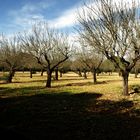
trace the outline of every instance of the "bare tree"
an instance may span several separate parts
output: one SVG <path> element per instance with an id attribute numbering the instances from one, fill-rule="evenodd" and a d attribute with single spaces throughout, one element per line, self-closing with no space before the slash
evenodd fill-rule
<path id="1" fill-rule="evenodd" d="M 109 61 L 111 60 L 105 59 L 101 65 L 101 67 L 100 67 L 102 72 L 108 73 L 106 72 L 108 72 L 110 76 L 110 72 L 111 73 L 116 70 L 115 69 L 114 65 Z"/>
<path id="2" fill-rule="evenodd" d="M 30 54 L 26 53 L 22 53 L 23 66 L 30 71 L 30 78 L 32 78 L 33 73 L 33 69 L 41 69 L 41 65 L 37 63 L 36 59 L 34 58 L 35 57 Z"/>
<path id="3" fill-rule="evenodd" d="M 88 70 L 89 68 L 90 73 L 91 72 L 93 76 L 93 83 L 96 84 L 97 82 L 97 72 L 99 69 L 103 61 L 103 55 L 99 53 L 95 52 L 97 51 L 93 49 L 93 46 L 91 49 L 91 46 L 88 46 L 84 47 L 86 46 L 81 46 L 81 51 L 80 56 L 81 54 L 81 60 L 80 58 L 81 63 L 83 63 Z"/>
<path id="4" fill-rule="evenodd" d="M 58 69 L 59 69 L 60 77 L 62 77 L 62 74 L 66 73 L 70 71 L 71 71 L 71 69 L 72 61 L 68 59 L 68 60 L 61 64 Z"/>
<path id="5" fill-rule="evenodd" d="M 82 55 L 80 54 L 76 55 L 75 56 L 75 60 L 72 61 L 71 70 L 78 74 L 80 78 L 81 76 L 82 78 L 82 73 L 83 71 L 83 75 L 84 79 L 87 79 L 87 72 L 89 71 L 89 67 L 88 69 L 87 66 L 83 63 L 82 59 Z"/>
<path id="6" fill-rule="evenodd" d="M 16 71 L 17 70 L 22 67 L 22 55 L 21 50 L 19 46 L 19 42 L 17 37 L 15 36 L 11 37 L 7 38 L 9 37 L 3 37 L 5 36 L 1 35 L 0 40 L 0 61 L 3 65 L 9 72 L 8 76 L 7 77 L 7 82 L 10 83 L 12 82 L 12 79 Z"/>
<path id="7" fill-rule="evenodd" d="M 78 18 L 80 26 L 78 28 L 80 36 L 87 44 L 93 47 L 104 54 L 115 66 L 117 68 L 121 71 L 121 73 L 123 81 L 123 93 L 124 95 L 128 95 L 128 80 L 129 74 L 131 70 L 135 65 L 136 63 L 140 58 L 140 42 L 139 44 L 140 36 L 139 15 L 139 10 L 138 5 L 134 0 L 130 3 L 125 3 L 124 0 L 123 0 L 119 3 L 111 0 L 94 0 L 93 3 L 87 4 L 86 3 L 84 9 L 83 7 L 83 12 L 79 14 Z"/>
<path id="8" fill-rule="evenodd" d="M 21 35 L 20 34 L 21 45 L 24 50 L 25 51 L 30 54 L 34 56 L 34 57 L 40 65 L 42 65 L 43 68 L 47 70 L 47 76 L 46 87 L 51 87 L 51 79 L 52 73 L 55 69 L 58 66 L 69 58 L 69 49 L 68 36 L 64 35 L 64 34 L 59 32 L 54 29 L 49 28 L 46 23 L 39 23 L 35 25 L 34 25 L 31 32 L 25 33 Z"/>

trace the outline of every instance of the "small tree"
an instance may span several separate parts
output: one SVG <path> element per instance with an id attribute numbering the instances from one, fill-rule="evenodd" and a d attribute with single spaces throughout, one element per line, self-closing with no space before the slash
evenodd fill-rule
<path id="1" fill-rule="evenodd" d="M 33 70 L 34 69 L 41 69 L 41 65 L 37 63 L 36 59 L 30 54 L 26 53 L 24 53 L 22 54 L 23 58 L 22 56 L 23 62 L 24 67 L 28 69 L 30 72 L 30 78 L 32 78 Z"/>
<path id="2" fill-rule="evenodd" d="M 103 55 L 96 52 L 97 51 L 93 49 L 93 46 L 91 49 L 91 46 L 87 47 L 88 46 L 84 47 L 86 46 L 81 46 L 81 51 L 80 56 L 81 54 L 81 60 L 80 58 L 81 63 L 83 63 L 87 69 L 90 69 L 88 70 L 92 73 L 93 77 L 93 83 L 96 84 L 97 82 L 97 78 L 96 74 L 97 76 L 97 71 L 98 71 L 103 61 Z"/>
<path id="3" fill-rule="evenodd" d="M 111 73 L 116 70 L 115 69 L 115 68 L 113 64 L 111 64 L 113 63 L 109 61 L 111 60 L 105 59 L 101 65 L 101 67 L 100 67 L 102 72 L 108 73 L 106 72 L 108 72 L 110 76 L 110 72 Z"/>
<path id="4" fill-rule="evenodd" d="M 8 38 L 9 37 L 4 37 L 3 34 L 0 38 L 1 38 L 0 41 L 0 60 L 3 65 L 9 72 L 7 78 L 7 82 L 10 83 L 12 82 L 12 79 L 16 71 L 17 70 L 22 67 L 22 55 L 21 50 L 19 44 L 18 38 L 15 36 Z"/>
<path id="5" fill-rule="evenodd" d="M 82 78 L 82 71 L 84 74 L 83 75 L 84 79 L 87 79 L 87 71 L 89 71 L 89 67 L 88 69 L 87 66 L 83 63 L 82 58 L 82 56 L 78 54 L 79 55 L 75 55 L 75 60 L 72 61 L 71 70 L 78 74 L 80 78 L 81 76 Z"/>
<path id="6" fill-rule="evenodd" d="M 71 71 L 71 69 L 72 61 L 68 59 L 68 60 L 63 63 L 59 65 L 58 69 L 60 73 L 60 77 L 62 77 L 62 73 L 63 74 L 67 72 Z"/>
<path id="7" fill-rule="evenodd" d="M 109 59 L 115 66 L 117 68 L 121 71 L 121 73 L 123 80 L 123 93 L 124 95 L 128 95 L 128 80 L 129 74 L 131 70 L 135 65 L 136 63 L 140 58 L 140 42 L 139 44 L 140 36 L 139 15 L 139 9 L 137 3 L 134 1 L 130 2 L 132 3 L 127 3 L 122 0 L 121 3 L 110 0 L 94 0 L 93 3 L 89 4 L 85 4 L 85 6 L 82 13 L 80 13 L 78 18 L 80 26 L 78 28 L 80 36 L 84 40 L 86 44 L 93 47 L 97 50 L 105 55 L 107 59 Z"/>
<path id="8" fill-rule="evenodd" d="M 61 33 L 54 29 L 50 29 L 47 25 L 46 23 L 40 23 L 35 25 L 34 25 L 31 32 L 25 33 L 23 34 L 25 35 L 20 35 L 21 45 L 25 52 L 31 54 L 43 68 L 47 70 L 47 76 L 46 87 L 51 87 L 51 79 L 52 73 L 55 69 L 58 66 L 69 58 L 69 52 L 70 54 L 69 48 L 70 46 L 68 42 L 68 36 L 67 36 L 62 33 Z"/>

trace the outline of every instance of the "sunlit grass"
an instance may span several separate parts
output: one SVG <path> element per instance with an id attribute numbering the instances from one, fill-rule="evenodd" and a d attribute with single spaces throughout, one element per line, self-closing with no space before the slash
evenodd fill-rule
<path id="1" fill-rule="evenodd" d="M 57 81 L 56 80 L 52 80 L 52 87 L 51 89 L 45 88 L 46 81 L 47 77 L 45 72 L 44 75 L 45 76 L 40 76 L 40 73 L 33 74 L 33 78 L 28 77 L 30 76 L 29 72 L 18 72 L 14 75 L 16 76 L 13 79 L 13 83 L 7 84 L 0 84 L 1 91 L 2 93 L 1 95 L 2 97 L 11 96 L 21 96 L 26 94 L 30 95 L 37 94 L 44 94 L 54 92 L 54 91 L 57 93 L 64 91 L 62 92 L 69 92 L 73 94 L 87 92 L 92 94 L 93 92 L 96 93 L 100 93 L 104 95 L 101 97 L 105 99 L 118 100 L 122 98 L 134 98 L 135 100 L 139 99 L 139 96 L 135 95 L 136 96 L 126 97 L 122 96 L 122 78 L 118 76 L 117 72 L 110 75 L 106 74 L 101 74 L 98 76 L 97 77 L 98 83 L 94 85 L 93 83 L 92 76 L 89 72 L 88 77 L 88 79 L 84 79 L 83 77 L 80 77 L 75 73 L 70 72 L 63 75 L 64 76 Z M 129 85 L 140 84 L 140 79 L 138 78 L 134 78 L 134 76 L 132 73 L 129 78 Z M 8 89 L 2 92 L 2 89 L 2 88 Z M 11 95 L 10 93 L 11 91 Z"/>

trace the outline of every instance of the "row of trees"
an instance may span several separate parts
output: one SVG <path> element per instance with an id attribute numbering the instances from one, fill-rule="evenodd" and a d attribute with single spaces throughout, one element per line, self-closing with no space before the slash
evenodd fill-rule
<path id="1" fill-rule="evenodd" d="M 76 28 L 79 34 L 79 38 L 78 41 L 80 45 L 77 50 L 78 50 L 72 61 L 73 61 L 75 66 L 75 70 L 80 74 L 81 68 L 84 73 L 85 78 L 86 76 L 86 72 L 89 71 L 93 73 L 93 80 L 95 84 L 97 81 L 96 75 L 104 60 L 104 59 L 108 59 L 109 66 L 113 68 L 110 62 L 114 65 L 114 68 L 119 70 L 123 79 L 123 91 L 124 95 L 128 95 L 128 79 L 130 71 L 134 68 L 137 62 L 140 58 L 140 34 L 139 11 L 138 4 L 134 1 L 130 3 L 127 3 L 123 1 L 119 3 L 111 0 L 95 0 L 89 4 L 85 4 L 83 9 L 79 11 L 78 18 L 79 24 Z M 72 46 L 68 39 L 67 35 L 55 29 L 49 28 L 46 23 L 36 23 L 32 28 L 32 30 L 20 33 L 11 38 L 7 38 L 1 35 L 0 40 L 0 61 L 9 71 L 8 82 L 11 82 L 12 78 L 14 75 L 15 71 L 23 66 L 23 64 L 30 68 L 35 64 L 37 66 L 36 62 L 40 68 L 47 71 L 47 76 L 46 87 L 51 87 L 51 82 L 52 72 L 54 71 L 58 72 L 58 67 L 62 72 L 63 63 L 71 57 L 72 51 Z"/>

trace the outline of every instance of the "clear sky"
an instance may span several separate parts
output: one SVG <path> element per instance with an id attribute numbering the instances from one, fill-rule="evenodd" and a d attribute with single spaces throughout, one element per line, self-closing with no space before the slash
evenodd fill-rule
<path id="1" fill-rule="evenodd" d="M 76 16 L 76 14 L 75 13 L 79 6 L 80 7 L 82 3 L 83 5 L 83 0 L 0 0 L 0 32 L 6 34 L 10 34 L 18 32 L 20 32 L 29 28 L 31 24 L 33 24 L 34 21 L 40 21 L 38 20 L 44 21 L 44 20 L 48 22 L 50 26 L 54 26 L 57 28 L 71 30 L 73 25 L 75 24 Z"/>

